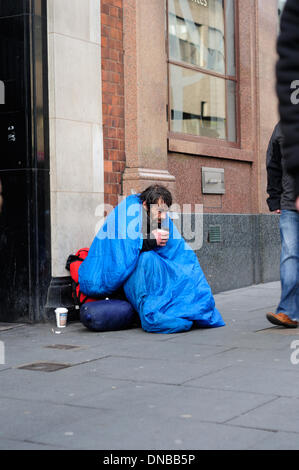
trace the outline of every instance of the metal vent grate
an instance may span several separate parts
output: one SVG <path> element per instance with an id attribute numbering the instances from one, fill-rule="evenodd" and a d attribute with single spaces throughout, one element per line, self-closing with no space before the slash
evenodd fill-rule
<path id="1" fill-rule="evenodd" d="M 208 242 L 211 243 L 219 243 L 222 241 L 221 232 L 221 226 L 219 225 L 210 225 L 209 227 L 208 238 Z"/>
<path id="2" fill-rule="evenodd" d="M 49 372 L 53 372 L 64 368 L 71 367 L 71 364 L 63 363 L 59 363 L 41 362 L 37 362 L 35 363 L 25 364 L 25 365 L 17 367 L 18 369 L 22 369 L 36 371 Z"/>

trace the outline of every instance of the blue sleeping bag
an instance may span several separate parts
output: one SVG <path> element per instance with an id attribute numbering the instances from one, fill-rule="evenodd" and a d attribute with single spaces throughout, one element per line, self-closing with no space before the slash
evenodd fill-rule
<path id="1" fill-rule="evenodd" d="M 88 256 L 79 268 L 79 280 L 81 291 L 91 297 L 111 294 L 122 285 L 128 300 L 139 314 L 142 327 L 145 331 L 161 333 L 173 333 L 191 330 L 191 326 L 204 327 L 219 327 L 225 325 L 220 314 L 216 308 L 213 296 L 195 253 L 184 240 L 168 215 L 169 239 L 165 247 L 159 247 L 148 252 L 141 252 L 143 242 L 142 229 L 142 204 L 137 194 L 124 199 L 108 216 L 91 245 Z"/>

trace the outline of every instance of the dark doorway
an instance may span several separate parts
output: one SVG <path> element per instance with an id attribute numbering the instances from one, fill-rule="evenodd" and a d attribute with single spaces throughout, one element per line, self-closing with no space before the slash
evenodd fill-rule
<path id="1" fill-rule="evenodd" d="M 0 192 L 2 196 L 0 200 L 0 321 L 39 321 L 42 317 L 50 276 L 50 208 L 48 129 L 47 60 L 47 33 L 46 0 L 0 0 L 0 80 L 4 85 L 4 104 L 0 104 Z"/>

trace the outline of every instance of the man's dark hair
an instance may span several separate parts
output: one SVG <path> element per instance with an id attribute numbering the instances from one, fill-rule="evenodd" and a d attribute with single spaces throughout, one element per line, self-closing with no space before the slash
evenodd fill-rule
<path id="1" fill-rule="evenodd" d="M 158 200 L 161 198 L 169 208 L 172 204 L 172 196 L 169 190 L 165 187 L 161 185 L 155 184 L 157 185 L 152 185 L 145 189 L 139 196 L 142 202 L 146 202 L 146 204 L 148 208 L 153 204 L 157 204 Z"/>

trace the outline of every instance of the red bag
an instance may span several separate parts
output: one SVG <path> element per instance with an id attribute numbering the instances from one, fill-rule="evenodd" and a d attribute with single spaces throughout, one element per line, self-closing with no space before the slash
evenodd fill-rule
<path id="1" fill-rule="evenodd" d="M 70 275 L 72 280 L 72 296 L 76 305 L 80 307 L 85 303 L 89 302 L 98 301 L 100 298 L 92 298 L 87 296 L 80 291 L 79 278 L 79 273 L 78 275 L 79 268 L 82 263 L 88 255 L 89 248 L 85 248 L 78 250 L 74 256 L 73 254 L 68 257 L 66 265 L 66 269 L 70 271 Z"/>

